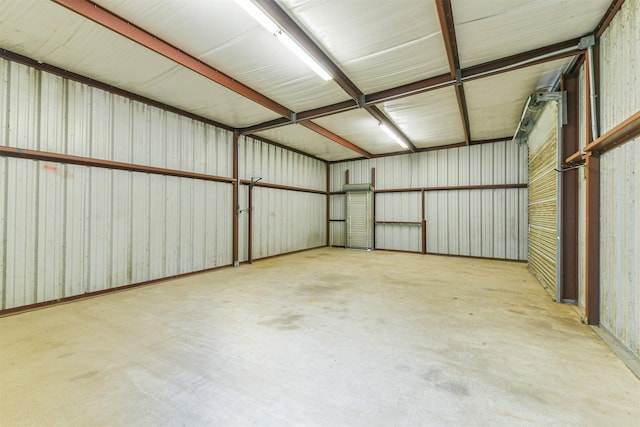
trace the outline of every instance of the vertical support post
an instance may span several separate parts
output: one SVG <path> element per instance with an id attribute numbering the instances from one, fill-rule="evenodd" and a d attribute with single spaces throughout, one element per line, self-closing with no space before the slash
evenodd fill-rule
<path id="1" fill-rule="evenodd" d="M 562 267 L 560 279 L 563 301 L 578 301 L 578 278 L 579 266 L 578 259 L 579 213 L 578 204 L 579 182 L 579 171 L 575 169 L 561 173 L 562 185 L 562 205 L 561 209 L 562 215 L 561 253 Z M 567 121 L 562 131 L 562 142 L 561 159 L 565 159 L 579 150 L 579 136 L 578 77 L 577 73 L 572 75 L 563 75 L 561 79 L 561 90 L 566 92 L 566 103 Z"/>
<path id="2" fill-rule="evenodd" d="M 232 206 L 233 210 L 232 237 L 232 248 L 233 266 L 235 267 L 239 266 L 238 248 L 239 244 L 238 238 L 239 222 L 239 205 L 238 201 L 239 195 L 239 184 L 238 161 L 238 156 L 239 132 L 235 131 L 233 133 L 233 157 L 232 161 L 233 175 L 234 180 L 233 185 Z"/>
<path id="3" fill-rule="evenodd" d="M 248 262 L 250 265 L 252 262 L 252 218 L 253 204 L 252 200 L 253 186 L 252 182 L 248 187 L 248 205 L 247 209 L 248 217 L 248 229 L 247 236 Z"/>
<path id="4" fill-rule="evenodd" d="M 421 242 L 422 254 L 426 254 L 426 230 L 425 207 L 425 194 L 424 187 L 421 191 Z"/>
<path id="5" fill-rule="evenodd" d="M 350 183 L 349 180 L 349 170 L 347 170 L 349 169 L 345 170 L 345 184 L 349 184 Z"/>
<path id="6" fill-rule="evenodd" d="M 331 182 L 331 175 L 330 164 L 326 163 L 326 246 L 330 246 L 330 213 L 331 211 L 330 207 L 331 197 L 330 193 L 331 187 L 330 188 Z"/>
<path id="7" fill-rule="evenodd" d="M 373 238 L 372 247 L 375 251 L 376 243 L 376 226 L 375 222 L 376 220 L 376 189 L 375 190 L 376 182 L 376 172 L 375 167 L 371 167 L 371 184 L 373 188 L 372 201 L 372 210 L 373 222 L 372 220 L 373 227 L 372 240 Z"/>
<path id="8" fill-rule="evenodd" d="M 600 216 L 600 160 L 598 154 L 589 152 L 586 157 L 586 268 L 586 287 L 585 291 L 586 295 L 585 313 L 588 325 L 598 325 L 600 314 L 600 285 L 599 281 L 600 271 L 600 226 L 599 222 Z"/>

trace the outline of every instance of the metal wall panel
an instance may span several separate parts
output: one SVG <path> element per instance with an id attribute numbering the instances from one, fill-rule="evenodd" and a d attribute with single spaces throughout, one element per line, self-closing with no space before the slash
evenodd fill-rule
<path id="1" fill-rule="evenodd" d="M 231 185 L 222 183 L 74 165 L 3 157 L 0 161 L 0 208 L 1 308 L 6 309 L 222 265 L 231 264 Z M 0 120 L 2 145 L 227 176 L 231 175 L 232 133 L 221 129 L 15 63 L 0 59 L 0 104 L 4 107 Z"/>
<path id="2" fill-rule="evenodd" d="M 4 256 L 2 292 L 4 309 L 46 301 L 232 263 L 229 243 L 230 213 L 232 186 L 228 184 L 173 177 L 12 158 L 2 158 L 3 194 L 2 214 L 3 252 Z M 219 210 L 220 204 L 228 209 Z"/>
<path id="3" fill-rule="evenodd" d="M 7 139 L 2 145 L 87 157 L 118 161 L 225 176 L 232 175 L 232 133 L 228 131 L 135 101 L 6 60 L 0 59 L 1 94 L 6 113 L 0 120 Z"/>
<path id="4" fill-rule="evenodd" d="M 640 361 L 640 269 L 637 261 L 640 256 L 640 137 L 601 155 L 600 184 L 600 324 L 614 336 L 636 359 Z M 626 0 L 602 37 L 600 50 L 601 56 L 600 68 L 601 72 L 600 115 L 601 133 L 608 131 L 636 112 L 640 107 L 640 1 L 636 0 Z"/>
<path id="5" fill-rule="evenodd" d="M 279 147 L 246 137 L 241 137 L 239 143 L 239 174 L 241 179 L 249 180 L 253 177 L 261 177 L 263 182 L 325 191 L 326 183 L 326 164 L 322 161 L 287 150 Z"/>
<path id="6" fill-rule="evenodd" d="M 256 186 L 253 190 L 252 258 L 256 259 L 288 252 L 320 246 L 326 243 L 326 198 L 324 194 L 307 193 L 282 189 L 272 189 Z M 326 186 L 326 164 L 322 161 L 247 137 L 241 137 L 239 141 L 239 179 L 250 180 L 253 176 L 262 178 L 261 182 L 324 191 Z M 248 212 L 242 211 L 239 220 L 239 256 L 241 261 L 248 260 Z M 240 185 L 239 206 L 243 209 L 248 207 L 248 189 L 246 185 Z"/>
<path id="7" fill-rule="evenodd" d="M 610 331 L 636 358 L 640 358 L 640 268 L 637 263 L 640 258 L 640 176 L 638 165 L 640 161 L 640 137 L 606 153 L 601 157 L 601 175 L 600 282 L 601 286 L 600 319 L 601 326 Z"/>
<path id="8" fill-rule="evenodd" d="M 427 229 L 427 252 L 527 260 L 527 188 L 519 189 L 503 189 L 426 191 L 425 196 L 425 206 Z M 527 147 L 506 141 L 502 142 L 373 159 L 335 163 L 331 165 L 331 191 L 341 191 L 347 169 L 351 183 L 371 183 L 371 167 L 376 168 L 376 190 L 427 187 L 527 183 Z M 379 225 L 376 229 L 376 247 L 404 250 L 421 250 L 420 227 L 416 226 Z M 399 220 L 389 216 L 399 205 L 407 210 L 397 216 L 417 221 L 421 220 L 420 193 L 401 193 L 392 197 L 387 193 L 377 193 L 376 198 L 376 220 Z M 336 236 L 340 225 L 332 222 L 332 236 Z"/>
<path id="9" fill-rule="evenodd" d="M 326 223 L 326 196 L 322 194 L 305 193 L 258 187 L 253 188 L 253 224 L 252 228 L 253 252 L 253 259 L 261 258 L 304 249 L 325 245 Z"/>

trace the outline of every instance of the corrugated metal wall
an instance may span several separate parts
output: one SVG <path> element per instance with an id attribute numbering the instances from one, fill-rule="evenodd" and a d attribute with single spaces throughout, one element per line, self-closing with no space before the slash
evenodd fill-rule
<path id="1" fill-rule="evenodd" d="M 92 167 L 0 157 L 0 211 L 1 269 L 2 309 L 36 303 L 217 266 L 231 264 L 231 213 L 232 185 L 222 183 Z M 0 59 L 0 100 L 7 113 L 0 116 L 3 145 L 226 176 L 231 173 L 232 133 L 184 117 L 24 66 Z"/>
<path id="2" fill-rule="evenodd" d="M 600 279 L 600 325 L 610 332 L 633 354 L 640 360 L 640 268 L 637 263 L 640 257 L 640 138 L 629 142 L 602 155 L 601 166 Z M 601 39 L 601 72 L 600 117 L 601 133 L 606 132 L 640 110 L 640 0 L 626 0 Z"/>
<path id="3" fill-rule="evenodd" d="M 326 195 L 279 189 L 264 188 L 257 186 L 253 188 L 252 258 L 256 259 L 288 252 L 321 246 L 326 243 Z M 261 177 L 263 183 L 276 184 L 322 191 L 326 191 L 326 164 L 321 161 L 250 138 L 241 137 L 239 148 L 239 174 L 241 179 L 249 180 L 253 177 Z M 244 211 L 240 216 L 239 247 L 241 261 L 248 260 L 247 243 L 248 214 Z M 239 197 L 240 209 L 248 208 L 248 186 L 242 185 Z"/>
<path id="4" fill-rule="evenodd" d="M 427 251 L 433 253 L 527 260 L 527 188 L 507 189 L 445 190 L 425 192 L 425 217 L 427 225 Z M 371 183 L 371 167 L 376 168 L 376 190 L 430 187 L 450 187 L 470 185 L 527 184 L 527 149 L 509 141 L 376 159 L 335 163 L 331 165 L 331 191 L 341 191 L 347 169 L 352 183 Z M 376 193 L 376 221 L 420 221 L 422 214 L 421 197 L 419 192 L 404 192 L 392 194 Z M 412 225 L 377 225 L 376 230 L 376 248 L 419 251 L 421 243 L 420 227 Z M 331 222 L 331 245 L 343 245 L 343 225 L 339 222 Z M 331 201 L 332 219 L 344 219 L 342 207 L 344 200 L 342 196 L 333 196 Z"/>
<path id="5" fill-rule="evenodd" d="M 556 295 L 558 279 L 557 274 L 557 251 L 558 233 L 557 222 L 558 208 L 558 173 L 556 169 L 558 162 L 558 103 L 554 101 L 546 104 L 529 136 L 527 145 L 529 149 L 529 264 L 530 270 L 555 299 Z"/>

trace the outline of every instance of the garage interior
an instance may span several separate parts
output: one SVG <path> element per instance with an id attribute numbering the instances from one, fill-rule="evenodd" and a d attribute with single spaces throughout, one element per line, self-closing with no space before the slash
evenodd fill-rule
<path id="1" fill-rule="evenodd" d="M 433 0 L 256 0 L 162 1 L 10 0 L 0 3 L 0 342 L 0 425 L 636 425 L 640 415 L 640 172 L 640 0 L 515 0 L 511 1 Z"/>

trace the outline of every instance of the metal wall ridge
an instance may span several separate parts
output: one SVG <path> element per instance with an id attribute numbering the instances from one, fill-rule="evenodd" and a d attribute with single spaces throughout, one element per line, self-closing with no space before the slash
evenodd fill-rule
<path id="1" fill-rule="evenodd" d="M 512 184 L 495 184 L 479 185 L 457 186 L 428 187 L 403 188 L 391 189 L 375 190 L 375 193 L 397 193 L 410 192 L 433 191 L 443 191 L 466 190 L 474 190 L 497 189 L 508 189 L 527 188 L 528 184 L 519 184 L 516 183 Z M 341 192 L 336 194 L 342 194 Z"/>
<path id="2" fill-rule="evenodd" d="M 226 183 L 233 183 L 237 180 L 231 178 L 174 169 L 163 168 L 130 163 L 120 162 L 77 156 L 34 150 L 24 149 L 4 146 L 0 146 L 0 156 L 20 158 L 32 160 L 47 161 L 84 166 L 96 167 L 108 169 L 128 171 L 187 178 Z"/>

